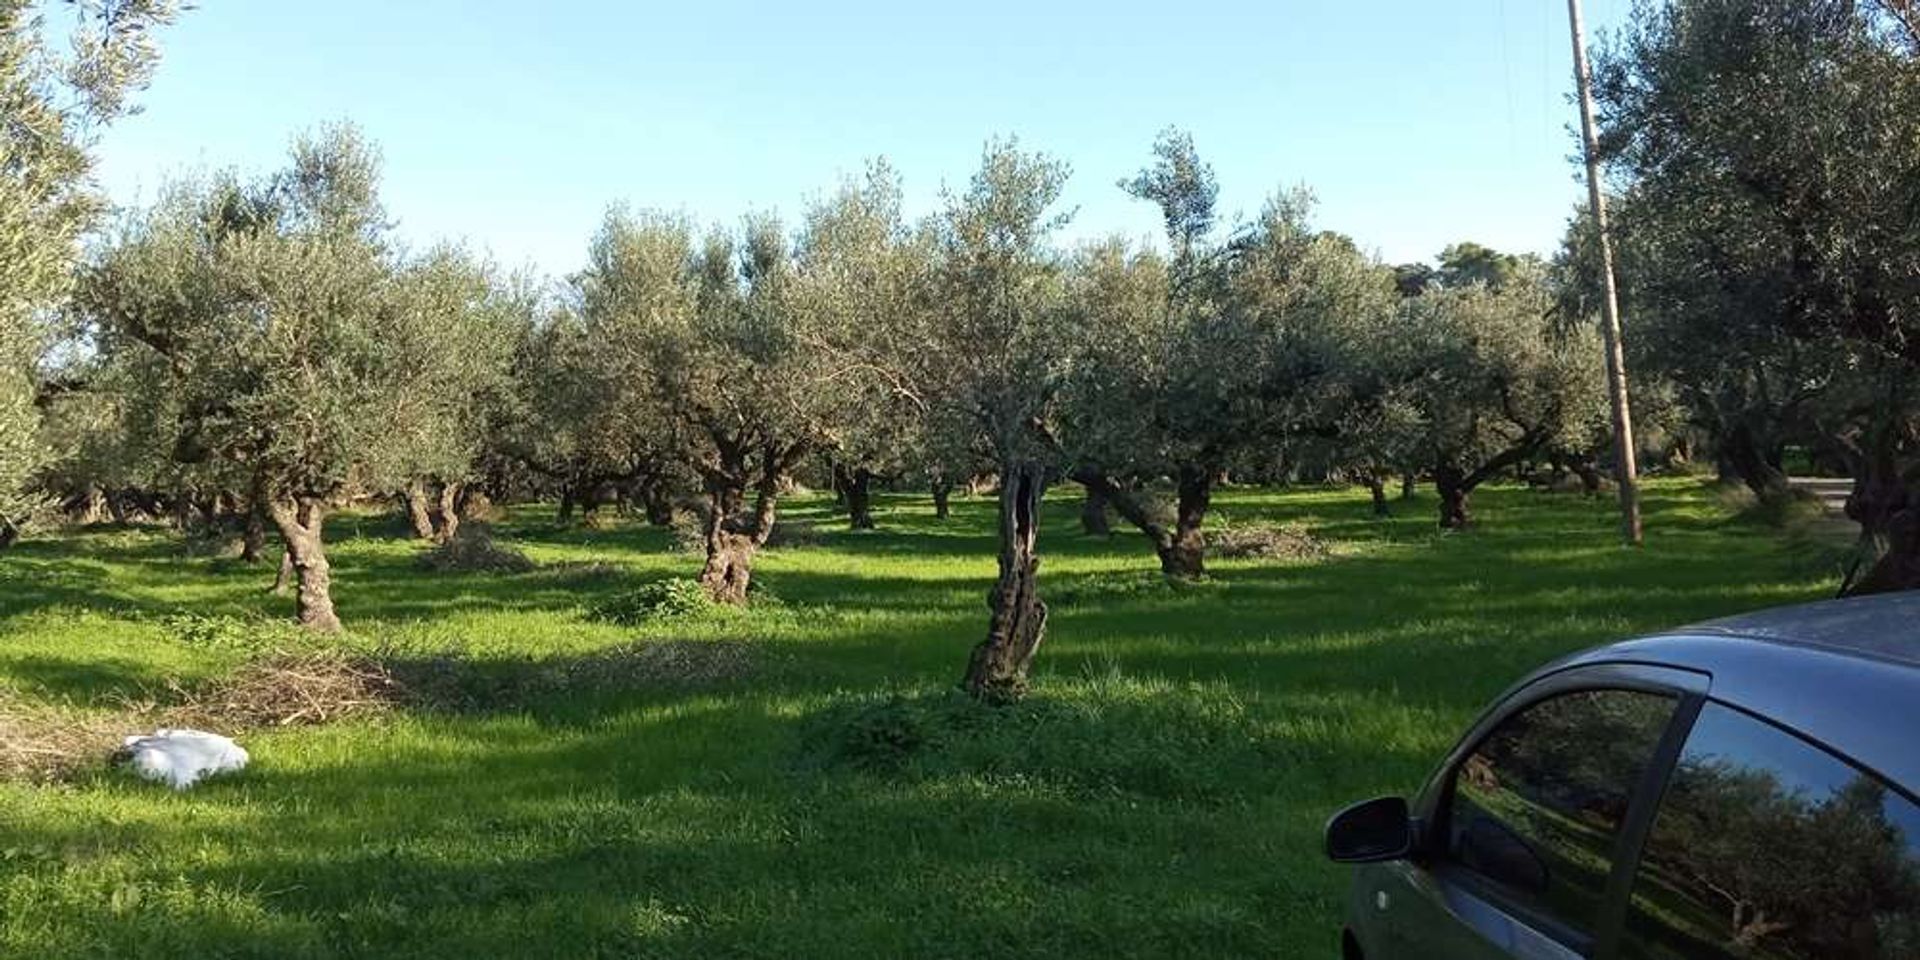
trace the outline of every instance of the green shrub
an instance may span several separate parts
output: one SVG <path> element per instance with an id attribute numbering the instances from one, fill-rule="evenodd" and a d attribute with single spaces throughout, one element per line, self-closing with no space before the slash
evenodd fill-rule
<path id="1" fill-rule="evenodd" d="M 648 620 L 688 616 L 710 611 L 715 605 L 699 582 L 690 578 L 672 578 L 650 582 L 605 600 L 592 609 L 591 615 L 594 619 L 622 625 L 634 625 Z"/>
<path id="2" fill-rule="evenodd" d="M 311 637 L 290 621 L 250 616 L 181 612 L 163 615 L 157 619 L 172 640 L 186 646 L 203 649 L 257 652 L 298 648 L 312 645 Z"/>

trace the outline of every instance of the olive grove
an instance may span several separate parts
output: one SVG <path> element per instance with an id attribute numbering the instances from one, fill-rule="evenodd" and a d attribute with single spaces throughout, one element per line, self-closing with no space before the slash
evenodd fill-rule
<path id="1" fill-rule="evenodd" d="M 962 683 L 983 700 L 1020 697 L 1046 630 L 1039 516 L 1045 493 L 1068 483 L 1084 491 L 1083 529 L 1105 537 L 1117 515 L 1173 579 L 1205 578 L 1216 491 L 1236 481 L 1356 483 L 1385 517 L 1390 483 L 1433 486 L 1440 528 L 1471 528 L 1474 490 L 1490 482 L 1577 473 L 1592 494 L 1611 454 L 1597 321 L 1595 234 L 1579 209 L 1552 261 L 1462 240 L 1425 263 L 1387 264 L 1358 240 L 1318 225 L 1309 189 L 1279 189 L 1250 217 L 1222 215 L 1217 178 L 1190 135 L 1169 127 L 1115 190 L 1160 212 L 1162 237 L 1061 240 L 1068 165 L 1010 140 L 989 141 L 974 172 L 925 217 L 909 216 L 902 175 L 882 159 L 803 204 L 791 224 L 768 212 L 718 226 L 681 214 L 611 207 L 584 248 L 584 269 L 554 281 L 505 272 L 458 242 L 406 246 L 381 199 L 379 151 L 349 125 L 298 138 L 283 168 L 262 176 L 217 170 L 173 181 L 151 205 L 107 217 L 88 180 L 92 131 L 123 112 L 156 63 L 152 32 L 175 14 L 164 0 L 87 4 L 79 60 L 51 56 L 27 4 L 0 4 L 0 280 L 0 548 L 42 521 L 160 520 L 236 543 L 240 559 L 263 561 L 275 532 L 303 625 L 338 630 L 324 522 L 342 508 L 390 510 L 414 537 L 448 542 L 491 501 L 557 503 L 559 523 L 636 505 L 650 524 L 698 528 L 701 590 L 714 602 L 745 605 L 784 500 L 806 485 L 837 490 L 855 530 L 879 525 L 883 490 L 930 493 L 940 518 L 960 487 L 995 490 L 998 551 L 985 626 Z M 1663 464 L 1708 459 L 1765 504 L 1789 502 L 1792 455 L 1847 472 L 1863 533 L 1848 592 L 1920 587 L 1920 71 L 1912 5 L 1886 0 L 1676 0 L 1648 4 L 1597 58 L 1602 146 L 1619 212 L 1619 270 L 1643 445 Z"/>

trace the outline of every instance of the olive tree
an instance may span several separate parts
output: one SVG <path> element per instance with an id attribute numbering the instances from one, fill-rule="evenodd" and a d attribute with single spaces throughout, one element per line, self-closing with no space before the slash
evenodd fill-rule
<path id="1" fill-rule="evenodd" d="M 422 367 L 395 402 L 399 435 L 391 439 L 408 453 L 393 479 L 416 536 L 443 542 L 455 536 L 460 522 L 459 501 L 464 487 L 476 477 L 486 441 L 496 424 L 498 408 L 508 393 L 509 360 L 523 317 L 532 310 L 533 296 L 524 278 L 504 282 L 490 266 L 458 247 L 441 246 L 400 265 L 394 279 L 394 308 L 407 314 L 390 335 L 412 341 L 391 345 L 404 356 L 438 352 L 437 362 Z"/>
<path id="2" fill-rule="evenodd" d="M 393 489 L 400 480 L 434 469 L 438 452 L 431 441 L 449 413 L 471 399 L 464 364 L 481 362 L 450 310 L 476 308 L 475 268 L 451 266 L 459 257 L 445 250 L 414 260 L 393 249 L 378 194 L 378 159 L 354 129 L 339 126 L 295 141 L 288 168 L 256 183 L 223 176 L 175 185 L 153 209 L 136 214 L 84 272 L 76 301 L 106 351 L 147 350 L 166 371 L 166 387 L 179 405 L 170 433 L 173 459 L 188 464 L 225 464 L 247 476 L 250 496 L 263 506 L 286 546 L 286 565 L 297 579 L 297 614 L 302 625 L 318 631 L 339 630 L 324 536 L 325 515 L 346 494 Z M 465 292 L 450 298 L 443 280 Z"/>
<path id="3" fill-rule="evenodd" d="M 1530 459 L 1570 433 L 1588 431 L 1606 415 L 1597 334 L 1587 329 L 1566 329 L 1553 319 L 1550 295 L 1536 266 L 1530 265 L 1498 288 L 1479 284 L 1435 291 L 1407 300 L 1398 325 L 1408 360 L 1405 400 L 1419 411 L 1420 425 L 1415 447 L 1429 467 L 1440 499 L 1439 523 L 1447 529 L 1463 528 L 1471 524 L 1470 497 L 1476 487 Z"/>
<path id="4" fill-rule="evenodd" d="M 1920 201 L 1920 88 L 1910 4 L 1772 0 L 1675 0 L 1646 7 L 1600 61 L 1597 83 L 1608 161 L 1633 198 L 1634 220 L 1663 245 L 1646 270 L 1664 288 L 1717 284 L 1722 302 L 1685 318 L 1693 343 L 1735 345 L 1750 338 L 1775 354 L 1838 352 L 1842 402 L 1820 414 L 1822 434 L 1845 453 L 1855 479 L 1847 511 L 1863 525 L 1863 559 L 1847 589 L 1856 593 L 1920 586 L 1920 405 L 1909 386 L 1920 357 L 1920 233 L 1912 212 Z M 1861 399 L 1858 388 L 1877 383 L 1879 395 Z M 1738 308 L 1760 300 L 1756 315 Z M 1756 338 L 1742 327 L 1763 326 Z"/>
<path id="5" fill-rule="evenodd" d="M 818 352 L 802 331 L 803 315 L 794 308 L 792 254 L 780 223 L 769 217 L 749 217 L 739 232 L 713 230 L 696 245 L 692 225 L 682 218 L 653 214 L 635 216 L 617 209 L 609 213 L 590 250 L 589 267 L 578 280 L 583 314 L 601 330 L 607 348 L 621 350 L 620 364 L 648 388 L 637 400 L 674 425 L 675 457 L 697 475 L 702 488 L 705 558 L 699 580 L 714 601 L 739 604 L 747 600 L 754 558 L 772 532 L 779 498 L 791 472 L 817 444 L 821 432 Z"/>
<path id="6" fill-rule="evenodd" d="M 1168 258 L 1132 254 L 1113 241 L 1086 249 L 1074 265 L 1069 297 L 1074 345 L 1060 433 L 1073 476 L 1089 490 L 1089 520 L 1106 503 L 1148 537 L 1167 576 L 1196 577 L 1205 574 L 1203 528 L 1214 488 L 1231 467 L 1298 451 L 1309 439 L 1325 441 L 1344 427 L 1359 426 L 1339 404 L 1352 385 L 1340 360 L 1357 326 L 1383 312 L 1391 297 L 1392 277 L 1344 238 L 1311 229 L 1312 197 L 1304 189 L 1281 192 L 1223 243 L 1214 240 L 1216 182 L 1187 135 L 1169 129 L 1154 144 L 1155 161 L 1121 188 L 1160 207 L 1166 225 Z M 1172 480 L 1171 503 L 1153 491 L 1161 477 Z"/>
<path id="7" fill-rule="evenodd" d="M 803 334 L 826 364 L 821 370 L 823 445 L 832 462 L 835 485 L 845 498 L 852 529 L 873 528 L 872 495 L 874 483 L 900 479 L 933 464 L 932 408 L 911 376 L 894 361 L 915 349 L 914 333 L 924 325 L 923 314 L 929 309 L 934 248 L 929 231 L 911 229 L 902 218 L 900 181 L 894 171 L 883 160 L 872 163 L 862 177 L 850 178 L 807 210 L 798 240 L 791 302 L 808 320 Z"/>
<path id="8" fill-rule="evenodd" d="M 172 20 L 178 8 L 176 0 L 100 0 L 79 6 L 70 57 L 52 52 L 35 2 L 0 0 L 0 143 L 0 549 L 12 543 L 39 498 L 30 483 L 52 454 L 41 428 L 41 360 L 53 334 L 47 321 L 69 291 L 78 238 L 94 223 L 102 204 L 90 181 L 91 149 L 103 126 L 131 110 L 130 95 L 148 81 L 159 59 L 154 32 Z"/>
<path id="9" fill-rule="evenodd" d="M 1064 290 L 1063 266 L 1049 239 L 1066 217 L 1053 211 L 1069 172 L 1064 165 L 1044 155 L 1025 152 L 1010 140 L 993 142 L 985 149 L 981 166 L 964 189 L 950 193 L 934 225 L 937 261 L 931 280 L 934 294 L 910 362 L 922 395 L 944 415 L 966 424 L 991 452 L 999 478 L 998 574 L 988 597 L 990 619 L 987 635 L 973 650 L 962 684 L 973 696 L 990 700 L 1017 698 L 1025 692 L 1031 663 L 1044 635 L 1048 610 L 1037 589 L 1039 504 L 1056 462 L 1051 422 L 1056 413 L 1065 356 L 1061 333 Z"/>

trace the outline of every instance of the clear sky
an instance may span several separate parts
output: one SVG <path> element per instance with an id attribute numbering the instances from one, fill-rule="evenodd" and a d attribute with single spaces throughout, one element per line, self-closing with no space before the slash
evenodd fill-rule
<path id="1" fill-rule="evenodd" d="M 1158 234 L 1157 214 L 1113 185 L 1145 163 L 1154 133 L 1170 124 L 1186 128 L 1221 178 L 1223 211 L 1252 213 L 1275 188 L 1305 183 L 1321 198 L 1319 221 L 1395 261 L 1429 258 L 1451 241 L 1469 239 L 1507 250 L 1550 252 L 1580 196 L 1564 3 L 1559 0 L 1199 0 L 1147 3 L 1130 0 L 768 0 L 508 2 L 492 0 L 204 0 L 165 36 L 165 58 L 141 114 L 117 125 L 102 144 L 101 179 L 119 203 L 146 201 L 167 177 L 200 167 L 275 168 L 293 134 L 328 120 L 351 119 L 380 144 L 386 161 L 385 201 L 409 241 L 462 236 L 511 267 L 529 263 L 556 276 L 577 268 L 602 213 L 615 200 L 725 221 L 766 208 L 788 215 L 878 154 L 902 171 L 913 213 L 934 210 L 941 186 L 963 184 L 988 137 L 1008 133 L 1073 165 L 1066 203 L 1078 209 L 1069 236 Z M 1620 23 L 1631 0 L 1587 0 L 1590 29 Z"/>

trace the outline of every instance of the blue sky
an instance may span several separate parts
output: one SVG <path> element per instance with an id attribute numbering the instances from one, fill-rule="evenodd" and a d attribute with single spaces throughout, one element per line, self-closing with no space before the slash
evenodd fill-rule
<path id="1" fill-rule="evenodd" d="M 963 184 L 989 136 L 1010 134 L 1073 165 L 1066 203 L 1078 211 L 1067 237 L 1158 234 L 1157 214 L 1113 185 L 1145 162 L 1154 133 L 1170 124 L 1187 128 L 1220 176 L 1224 210 L 1252 213 L 1275 188 L 1305 183 L 1321 198 L 1319 221 L 1395 261 L 1429 258 L 1452 240 L 1470 239 L 1508 250 L 1550 251 L 1581 191 L 1573 156 L 1570 54 L 1562 0 L 1255 0 L 1137 3 L 1132 0 L 684 2 L 580 0 L 565 4 L 460 0 L 334 0 L 318 7 L 275 0 L 204 0 L 166 35 L 166 56 L 141 114 L 117 125 L 102 142 L 100 178 L 119 203 L 148 201 L 167 177 L 202 167 L 275 168 L 293 134 L 328 120 L 352 119 L 382 146 L 387 206 L 410 242 L 462 236 L 511 267 L 528 263 L 555 275 L 576 269 L 602 212 L 615 200 L 727 221 L 754 209 L 796 215 L 807 200 L 882 153 L 902 172 L 913 212 L 934 210 L 942 184 Z M 1620 23 L 1631 0 L 1587 0 L 1591 28 Z"/>

